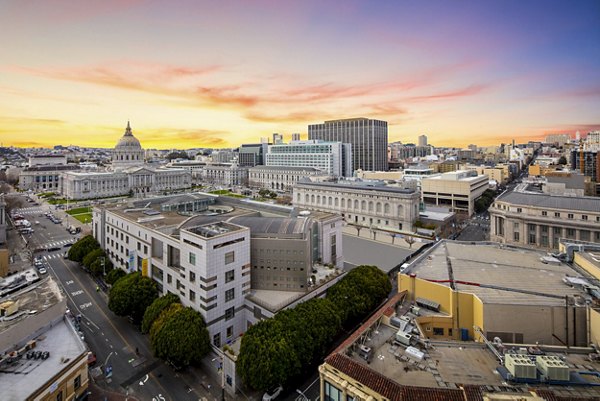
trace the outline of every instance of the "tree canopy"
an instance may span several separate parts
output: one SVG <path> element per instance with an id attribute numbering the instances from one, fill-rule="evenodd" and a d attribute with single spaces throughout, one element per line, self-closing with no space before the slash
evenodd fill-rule
<path id="1" fill-rule="evenodd" d="M 238 370 L 243 381 L 252 388 L 263 391 L 274 386 L 288 384 L 310 367 L 318 364 L 331 346 L 336 336 L 340 333 L 342 325 L 350 327 L 367 315 L 385 299 L 391 291 L 391 284 L 386 274 L 374 266 L 359 266 L 351 271 L 339 282 L 330 288 L 326 299 L 312 299 L 302 303 L 291 309 L 282 311 L 270 319 L 264 320 L 252 326 L 243 336 L 239 355 L 237 361 Z"/>
<path id="2" fill-rule="evenodd" d="M 121 278 L 127 275 L 127 273 L 123 270 L 119 268 L 112 268 L 107 274 L 105 280 L 107 284 L 113 285 Z"/>
<path id="3" fill-rule="evenodd" d="M 141 322 L 145 311 L 158 296 L 158 290 L 157 285 L 152 279 L 143 276 L 138 272 L 134 272 L 118 280 L 111 289 L 109 293 L 109 300 L 108 305 L 109 309 L 119 316 L 131 316 L 135 322 Z"/>
<path id="4" fill-rule="evenodd" d="M 170 305 L 167 309 L 163 310 L 160 317 L 154 323 L 152 327 L 151 344 L 153 350 L 156 357 L 166 360 L 178 366 L 187 366 L 191 364 L 198 364 L 202 358 L 207 354 L 210 348 L 210 341 L 208 331 L 205 323 L 200 313 L 189 307 L 184 308 L 179 304 L 175 303 Z"/>
<path id="5" fill-rule="evenodd" d="M 72 245 L 68 252 L 68 258 L 73 261 L 83 262 L 84 257 L 93 251 L 101 247 L 92 235 L 87 235 Z"/>
<path id="6" fill-rule="evenodd" d="M 169 293 L 156 299 L 151 304 L 146 310 L 143 317 L 141 328 L 142 333 L 148 333 L 152 327 L 152 326 L 155 321 L 165 309 L 174 303 L 180 303 L 180 300 L 178 296 L 174 294 Z"/>

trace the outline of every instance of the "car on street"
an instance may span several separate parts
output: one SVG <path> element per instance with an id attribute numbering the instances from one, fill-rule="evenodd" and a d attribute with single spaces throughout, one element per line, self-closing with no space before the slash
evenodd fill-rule
<path id="1" fill-rule="evenodd" d="M 72 243 L 65 243 L 67 244 L 63 245 L 63 248 L 67 248 L 72 246 L 74 244 Z"/>
<path id="2" fill-rule="evenodd" d="M 46 248 L 47 253 L 48 252 L 51 252 L 56 251 L 61 249 L 62 248 L 58 247 L 54 246 L 56 247 L 50 247 Z"/>
<path id="3" fill-rule="evenodd" d="M 275 387 L 268 390 L 263 396 L 262 401 L 270 401 L 274 400 L 282 393 L 283 389 L 281 385 L 276 387 Z"/>
<path id="4" fill-rule="evenodd" d="M 42 266 L 37 268 L 38 273 L 42 274 L 46 274 L 47 273 L 47 269 L 44 267 Z"/>

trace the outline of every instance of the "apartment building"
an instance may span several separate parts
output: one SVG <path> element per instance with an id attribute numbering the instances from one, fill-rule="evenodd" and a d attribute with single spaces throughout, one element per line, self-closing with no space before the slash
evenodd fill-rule
<path id="1" fill-rule="evenodd" d="M 490 234 L 490 239 L 497 242 L 546 249 L 558 249 L 561 238 L 600 243 L 600 198 L 594 197 L 585 197 L 563 196 L 541 193 L 512 191 L 505 193 L 497 198 L 489 210 L 491 223 Z"/>
<path id="2" fill-rule="evenodd" d="M 460 171 L 445 173 L 434 177 L 424 178 L 421 181 L 421 187 L 423 203 L 436 206 L 448 207 L 450 211 L 465 213 L 470 216 L 474 213 L 475 205 L 475 200 L 478 199 L 489 186 L 489 180 L 487 176 L 483 175 L 478 175 L 476 171 L 460 170 Z"/>
<path id="3" fill-rule="evenodd" d="M 410 231 L 419 214 L 419 192 L 413 189 L 386 186 L 383 182 L 360 182 L 346 181 L 338 183 L 299 182 L 294 187 L 292 200 L 295 207 L 326 212 L 341 214 L 345 221 L 356 225 L 403 231 Z"/>

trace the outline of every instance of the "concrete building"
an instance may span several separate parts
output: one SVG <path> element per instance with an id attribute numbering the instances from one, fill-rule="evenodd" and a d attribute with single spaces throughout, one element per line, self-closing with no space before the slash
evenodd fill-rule
<path id="1" fill-rule="evenodd" d="M 489 186 L 489 178 L 483 175 L 479 175 L 474 171 L 468 171 L 462 170 L 454 172 L 445 173 L 435 177 L 423 178 L 421 182 L 422 199 L 423 203 L 431 205 L 448 207 L 452 211 L 461 213 L 465 213 L 470 216 L 474 213 L 475 205 L 475 200 L 478 199 Z"/>
<path id="2" fill-rule="evenodd" d="M 490 239 L 497 242 L 546 249 L 558 249 L 560 238 L 600 243 L 600 198 L 592 197 L 580 197 L 558 196 L 549 194 L 528 192 L 519 192 L 511 191 L 503 194 L 497 198 L 489 209 L 490 217 Z"/>
<path id="3" fill-rule="evenodd" d="M 573 150 L 571 153 L 571 169 L 578 170 L 583 174 L 592 178 L 592 181 L 600 183 L 600 150 L 586 150 L 582 151 L 578 150 Z"/>
<path id="4" fill-rule="evenodd" d="M 22 169 L 19 174 L 19 188 L 23 190 L 31 190 L 35 192 L 60 192 L 62 185 L 62 174 L 66 172 L 80 170 L 79 166 L 74 164 L 66 164 L 66 157 L 64 156 L 44 156 L 40 157 L 30 157 L 30 164 L 34 158 L 33 164 L 29 167 Z M 50 164 L 42 164 L 40 163 L 47 160 Z"/>
<path id="5" fill-rule="evenodd" d="M 258 144 L 244 144 L 240 146 L 238 156 L 239 160 L 238 161 L 240 166 L 249 167 L 253 167 L 265 164 L 265 156 L 268 150 L 268 143 L 260 143 Z"/>
<path id="6" fill-rule="evenodd" d="M 203 167 L 200 173 L 200 178 L 203 182 L 215 185 L 230 186 L 246 186 L 248 183 L 248 167 L 244 167 L 234 163 L 235 164 L 209 164 Z"/>
<path id="7" fill-rule="evenodd" d="M 596 345 L 600 328 L 600 312 L 577 300 L 587 292 L 563 282 L 565 275 L 586 282 L 576 271 L 565 265 L 547 265 L 540 262 L 541 253 L 518 249 L 503 249 L 497 245 L 483 244 L 472 245 L 441 241 L 416 259 L 398 278 L 398 294 L 392 297 L 329 355 L 319 368 L 320 384 L 320 399 L 350 401 L 358 399 L 400 401 L 445 400 L 478 401 L 484 400 L 539 401 L 565 399 L 592 400 L 598 397 L 594 379 L 583 379 L 580 386 L 570 387 L 538 380 L 524 383 L 507 379 L 506 363 L 521 345 L 520 351 L 527 359 L 536 357 L 528 352 L 527 344 L 538 344 L 538 350 L 551 358 L 561 359 L 570 367 L 588 363 L 586 350 L 594 350 L 587 343 L 588 332 Z M 584 348 L 583 353 L 571 351 L 567 344 Z M 483 335 L 489 339 L 489 346 L 483 343 Z M 574 374 L 578 369 L 565 368 Z M 565 299 L 569 299 L 569 307 L 565 307 Z"/>
<path id="8" fill-rule="evenodd" d="M 272 190 L 278 190 L 287 192 L 291 192 L 294 185 L 301 179 L 307 177 L 311 177 L 328 176 L 324 172 L 313 167 L 295 167 L 273 166 L 257 166 L 248 169 L 248 185 L 253 188 L 266 188 Z"/>
<path id="9" fill-rule="evenodd" d="M 505 185 L 508 181 L 510 177 L 507 173 L 507 169 L 503 166 L 495 166 L 475 165 L 468 164 L 462 165 L 460 167 L 461 170 L 472 170 L 476 171 L 478 175 L 483 175 L 487 176 L 490 181 L 495 181 L 500 184 Z"/>
<path id="10" fill-rule="evenodd" d="M 407 181 L 416 181 L 420 187 L 421 182 L 424 178 L 433 177 L 439 176 L 439 174 L 434 172 L 434 169 L 426 165 L 416 165 L 405 168 L 403 172 L 403 179 Z"/>
<path id="11" fill-rule="evenodd" d="M 426 135 L 420 135 L 418 138 L 418 146 L 421 147 L 426 147 L 428 144 L 428 139 Z"/>
<path id="12" fill-rule="evenodd" d="M 570 134 L 553 134 L 546 136 L 544 143 L 549 144 L 553 144 L 559 146 L 563 146 L 571 141 L 571 137 Z"/>
<path id="13" fill-rule="evenodd" d="M 151 193 L 183 189 L 191 187 L 191 173 L 185 169 L 163 168 L 153 168 L 144 163 L 144 152 L 138 140 L 133 136 L 129 122 L 123 136 L 116 145 L 112 155 L 112 164 L 114 171 L 110 172 L 69 172 L 63 174 L 60 192 L 65 196 L 73 200 L 127 195 L 131 193 L 141 196 Z"/>
<path id="14" fill-rule="evenodd" d="M 212 152 L 210 156 L 213 163 L 232 163 L 237 157 L 237 153 L 236 153 L 231 150 L 225 149 L 220 149 L 222 150 L 217 150 Z"/>
<path id="15" fill-rule="evenodd" d="M 29 167 L 42 166 L 60 166 L 67 165 L 67 156 L 62 154 L 40 154 L 38 155 L 34 155 L 29 157 Z"/>
<path id="16" fill-rule="evenodd" d="M 356 182 L 348 181 L 336 183 L 298 182 L 294 187 L 292 200 L 295 207 L 332 213 L 341 214 L 345 221 L 354 225 L 400 231 L 411 231 L 413 225 L 419 214 L 419 193 L 414 189 L 406 189 L 386 186 L 383 182 Z"/>
<path id="17" fill-rule="evenodd" d="M 353 159 L 352 168 L 354 170 L 360 169 L 368 171 L 388 171 L 388 165 L 387 149 L 388 145 L 388 131 L 387 122 L 383 121 L 364 118 L 356 118 L 352 119 L 347 119 L 326 121 L 321 124 L 311 124 L 308 128 L 308 139 L 313 140 L 313 139 L 336 142 L 349 143 L 352 145 L 352 155 Z"/>
<path id="18" fill-rule="evenodd" d="M 3 317 L 0 321 L 0 391 L 2 400 L 24 400 L 28 401 L 49 400 L 83 400 L 86 396 L 89 382 L 87 360 L 87 350 L 69 318 L 65 316 L 66 308 L 66 298 L 55 281 L 51 277 L 29 284 L 27 289 L 9 297 L 0 297 L 0 313 Z M 35 359 L 27 355 L 31 352 L 41 352 Z M 32 270 L 22 274 L 35 274 Z M 43 353 L 43 357 L 38 356 Z"/>
<path id="19" fill-rule="evenodd" d="M 265 166 L 303 167 L 312 167 L 318 169 L 331 176 L 342 177 L 352 176 L 352 152 L 351 145 L 338 142 L 327 142 L 319 140 L 308 140 L 306 141 L 293 141 L 288 144 L 278 143 L 268 146 L 268 151 Z"/>

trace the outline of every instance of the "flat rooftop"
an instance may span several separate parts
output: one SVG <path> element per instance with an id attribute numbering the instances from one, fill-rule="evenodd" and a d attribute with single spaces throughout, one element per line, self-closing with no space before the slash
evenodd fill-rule
<path id="1" fill-rule="evenodd" d="M 206 238 L 212 238 L 238 231 L 244 230 L 245 228 L 241 226 L 224 222 L 216 222 L 194 227 L 190 227 L 185 230 Z"/>
<path id="2" fill-rule="evenodd" d="M 405 274 L 415 273 L 418 278 L 429 280 L 450 280 L 450 270 L 455 280 L 498 286 L 561 296 L 584 295 L 580 290 L 567 286 L 562 279 L 567 275 L 573 277 L 581 277 L 575 270 L 564 264 L 544 264 L 540 260 L 546 253 L 521 248 L 507 247 L 491 243 L 469 243 L 449 241 L 440 242 L 412 264 Z M 540 305 L 564 305 L 564 300 L 523 293 L 500 290 L 456 283 L 456 289 L 463 292 L 471 293 L 477 296 L 485 303 L 497 304 Z M 440 284 L 450 286 L 449 282 Z"/>
<path id="3" fill-rule="evenodd" d="M 300 180 L 296 185 L 301 186 L 306 186 L 323 187 L 332 189 L 339 188 L 357 190 L 376 191 L 403 194 L 411 194 L 415 193 L 415 190 L 410 188 L 402 188 L 387 186 L 381 181 L 376 182 L 370 181 L 347 181 L 342 183 L 324 182 L 316 182 L 304 181 Z"/>
<path id="4" fill-rule="evenodd" d="M 428 348 L 418 345 L 419 350 L 425 355 L 421 360 L 408 357 L 405 346 L 393 342 L 398 328 L 383 323 L 383 315 L 390 317 L 396 314 L 412 316 L 406 313 L 410 306 L 410 301 L 400 293 L 393 297 L 333 352 L 326 360 L 328 364 L 339 370 L 390 399 L 401 399 L 398 395 L 417 387 L 431 394 L 439 394 L 441 399 L 465 399 L 463 398 L 449 398 L 451 394 L 443 391 L 450 391 L 463 387 L 473 386 L 483 392 L 527 394 L 533 387 L 536 391 L 550 391 L 559 396 L 575 397 L 588 396 L 598 396 L 600 392 L 597 388 L 589 386 L 574 387 L 525 384 L 507 384 L 495 370 L 501 364 L 484 344 L 475 342 L 441 341 L 430 341 Z M 587 353 L 575 350 L 571 352 L 565 348 L 559 347 L 540 348 L 548 355 L 555 355 L 561 357 L 571 370 L 599 371 L 600 362 L 590 362 L 587 358 Z M 371 349 L 372 358 L 369 363 L 359 355 L 360 345 Z M 585 379 L 595 383 L 599 381 L 590 376 Z M 509 344 L 504 344 L 508 349 L 513 347 Z"/>
<path id="5" fill-rule="evenodd" d="M 46 359 L 28 359 L 24 356 L 16 362 L 3 367 L 0 373 L 0 385 L 3 400 L 25 400 L 32 393 L 49 381 L 75 359 L 79 358 L 82 354 L 87 352 L 85 345 L 64 317 L 59 323 L 49 327 L 43 334 L 37 337 L 35 351 L 48 351 L 50 356 Z"/>

